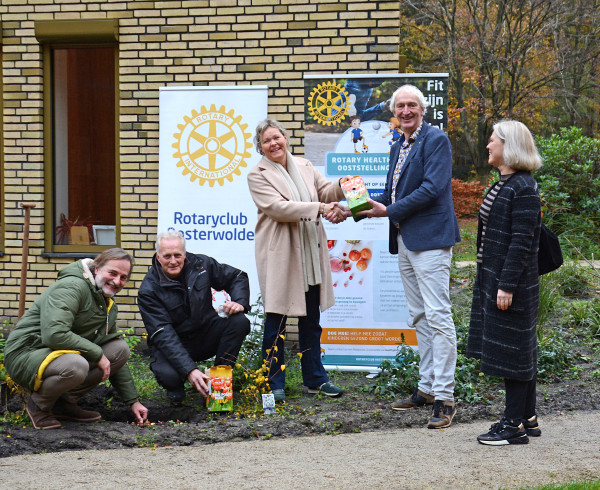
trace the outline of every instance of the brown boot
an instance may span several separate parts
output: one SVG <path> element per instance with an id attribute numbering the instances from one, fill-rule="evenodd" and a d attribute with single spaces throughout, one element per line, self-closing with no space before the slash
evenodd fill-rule
<path id="1" fill-rule="evenodd" d="M 392 409 L 402 411 L 410 410 L 421 406 L 433 404 L 434 400 L 434 396 L 429 394 L 424 393 L 419 390 L 415 390 L 411 396 L 407 399 L 392 403 L 391 406 Z"/>
<path id="2" fill-rule="evenodd" d="M 432 416 L 430 419 L 427 427 L 430 429 L 440 429 L 448 427 L 451 425 L 453 418 L 457 410 L 455 403 L 452 401 L 448 401 L 436 400 L 434 403 L 434 407 Z"/>
<path id="3" fill-rule="evenodd" d="M 86 410 L 78 406 L 77 403 L 70 403 L 63 400 L 59 399 L 52 410 L 57 419 L 68 419 L 81 422 L 92 422 L 100 419 L 101 415 L 99 412 Z"/>
<path id="4" fill-rule="evenodd" d="M 35 403 L 30 396 L 26 405 L 26 410 L 35 429 L 49 429 L 60 428 L 61 424 L 55 417 L 52 412 L 41 410 Z"/>

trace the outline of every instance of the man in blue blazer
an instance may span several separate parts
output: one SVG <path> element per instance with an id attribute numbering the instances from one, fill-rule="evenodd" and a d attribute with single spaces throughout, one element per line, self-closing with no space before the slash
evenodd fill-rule
<path id="1" fill-rule="evenodd" d="M 370 201 L 374 208 L 360 213 L 369 217 L 389 217 L 389 252 L 398 255 L 399 267 L 409 309 L 409 322 L 416 330 L 420 360 L 418 386 L 410 398 L 391 404 L 394 410 L 407 410 L 433 403 L 433 413 L 428 424 L 429 429 L 449 427 L 456 412 L 454 400 L 454 376 L 456 361 L 456 333 L 452 318 L 449 288 L 452 246 L 461 239 L 454 209 L 451 190 L 452 157 L 450 141 L 443 131 L 423 121 L 427 103 L 421 91 L 412 85 L 404 85 L 395 91 L 391 99 L 391 105 L 394 115 L 400 122 L 403 135 L 391 148 L 389 169 L 383 194 Z"/>

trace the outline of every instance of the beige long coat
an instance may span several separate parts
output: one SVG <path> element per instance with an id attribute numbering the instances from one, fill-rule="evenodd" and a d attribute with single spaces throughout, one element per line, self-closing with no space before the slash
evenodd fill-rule
<path id="1" fill-rule="evenodd" d="M 258 209 L 258 220 L 255 232 L 255 252 L 260 288 L 266 312 L 292 316 L 306 316 L 304 281 L 300 241 L 299 222 L 304 221 L 308 222 L 316 220 L 321 269 L 320 306 L 322 312 L 334 304 L 334 299 L 326 233 L 318 213 L 321 202 L 327 203 L 343 199 L 343 193 L 338 182 L 328 182 L 306 159 L 294 157 L 300 173 L 309 192 L 312 202 L 302 202 L 292 201 L 289 189 L 282 175 L 264 158 L 249 172 L 248 181 L 251 194 Z"/>

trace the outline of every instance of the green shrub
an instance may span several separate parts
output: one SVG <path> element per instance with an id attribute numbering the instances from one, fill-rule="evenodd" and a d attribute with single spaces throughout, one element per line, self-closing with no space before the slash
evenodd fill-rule
<path id="1" fill-rule="evenodd" d="M 548 138 L 538 138 L 537 143 L 544 165 L 535 175 L 541 187 L 544 213 L 544 220 L 555 233 L 563 234 L 585 254 L 593 253 L 597 254 L 600 250 L 599 242 L 600 236 L 600 199 L 596 196 L 600 185 L 600 139 L 585 137 L 579 127 L 565 128 Z"/>
<path id="2" fill-rule="evenodd" d="M 556 271 L 539 277 L 539 298 L 538 321 L 538 325 L 546 325 L 555 310 L 562 300 L 559 290 L 559 285 L 556 279 Z"/>
<path id="3" fill-rule="evenodd" d="M 369 387 L 369 391 L 378 396 L 388 399 L 412 393 L 419 381 L 419 364 L 420 358 L 416 350 L 405 344 L 401 344 L 394 360 L 384 360 L 380 366 L 381 372 L 377 379 L 375 384 Z M 490 400 L 487 395 L 489 386 L 495 380 L 479 371 L 480 361 L 467 357 L 459 351 L 455 374 L 455 396 L 457 400 L 469 403 L 483 402 L 487 404 Z"/>
<path id="4" fill-rule="evenodd" d="M 559 293 L 563 296 L 570 298 L 575 298 L 587 296 L 591 292 L 594 279 L 590 271 L 587 267 L 583 267 L 573 263 L 566 263 L 558 269 L 550 274 L 558 289 Z"/>
<path id="5" fill-rule="evenodd" d="M 574 301 L 570 304 L 569 313 L 569 326 L 577 330 L 590 340 L 592 346 L 597 346 L 600 342 L 600 300 L 596 299 L 591 301 Z"/>
<path id="6" fill-rule="evenodd" d="M 406 344 L 401 343 L 393 361 L 385 360 L 379 366 L 381 370 L 380 374 L 377 378 L 375 384 L 371 386 L 369 390 L 376 395 L 385 398 L 393 398 L 403 393 L 411 393 L 417 385 L 419 379 L 418 368 L 420 359 L 417 351 Z"/>
<path id="7" fill-rule="evenodd" d="M 576 364 L 576 354 L 573 347 L 565 338 L 564 332 L 557 330 L 545 330 L 538 327 L 538 361 L 537 378 L 539 382 L 550 382 L 555 381 L 564 376 L 573 377 L 577 377 L 580 369 Z"/>

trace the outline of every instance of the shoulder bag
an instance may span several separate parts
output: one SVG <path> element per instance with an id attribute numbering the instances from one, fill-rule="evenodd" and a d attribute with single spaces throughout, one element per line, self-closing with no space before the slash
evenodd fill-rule
<path id="1" fill-rule="evenodd" d="M 547 227 L 542 222 L 540 235 L 538 257 L 538 274 L 541 275 L 551 272 L 559 268 L 563 262 L 563 257 L 558 237 Z"/>

